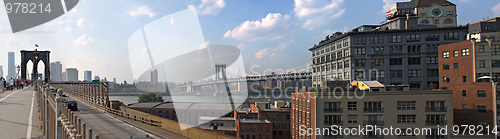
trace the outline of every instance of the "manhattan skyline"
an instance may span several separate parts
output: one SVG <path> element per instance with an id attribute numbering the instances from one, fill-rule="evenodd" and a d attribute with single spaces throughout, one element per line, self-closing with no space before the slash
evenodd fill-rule
<path id="1" fill-rule="evenodd" d="M 51 50 L 51 62 L 60 61 L 63 65 L 63 69 L 73 67 L 82 70 L 90 70 L 102 77 L 117 78 L 117 82 L 133 81 L 127 49 L 127 38 L 140 26 L 170 14 L 190 7 L 196 9 L 206 43 L 211 44 L 221 44 L 237 46 L 241 51 L 247 73 L 252 74 L 251 67 L 256 72 L 262 74 L 264 70 L 289 69 L 309 62 L 311 55 L 307 50 L 327 35 L 336 32 L 346 32 L 363 24 L 378 24 L 384 20 L 385 11 L 388 11 L 390 5 L 397 1 L 410 1 L 408 0 L 389 0 L 363 1 L 365 5 L 358 5 L 359 1 L 333 0 L 316 0 L 311 4 L 301 0 L 289 1 L 242 1 L 205 0 L 201 1 L 178 1 L 170 2 L 158 1 L 121 3 L 117 1 L 83 1 L 75 7 L 75 9 L 58 18 L 40 26 L 14 34 L 10 33 L 10 26 L 7 20 L 0 21 L 1 41 L 5 42 L 0 57 L 0 65 L 7 65 L 7 52 L 15 52 L 15 65 L 19 65 L 20 50 L 35 50 L 34 43 L 39 45 L 39 50 Z M 469 0 L 450 0 L 458 5 L 458 26 L 481 20 L 487 17 L 500 16 L 500 1 L 486 0 L 480 3 Z M 0 18 L 7 19 L 4 7 L 0 7 Z M 92 16 L 104 12 L 107 16 Z M 83 74 L 79 74 L 79 79 L 83 79 Z M 106 7 L 109 5 L 117 5 L 110 8 Z M 39 70 L 44 66 L 40 63 Z M 114 20 L 105 20 L 112 17 Z M 379 16 L 373 16 L 372 12 Z"/>

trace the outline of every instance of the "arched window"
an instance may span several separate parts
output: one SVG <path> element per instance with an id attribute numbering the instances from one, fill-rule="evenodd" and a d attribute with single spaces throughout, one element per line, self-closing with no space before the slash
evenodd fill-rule
<path id="1" fill-rule="evenodd" d="M 434 24 L 437 24 L 435 25 L 439 24 L 439 19 L 435 19 L 434 22 Z"/>
<path id="2" fill-rule="evenodd" d="M 446 19 L 445 22 L 445 24 L 452 24 L 453 22 L 454 21 L 450 19 Z"/>
<path id="3" fill-rule="evenodd" d="M 422 19 L 421 24 L 429 24 L 429 21 L 427 20 L 423 20 Z"/>

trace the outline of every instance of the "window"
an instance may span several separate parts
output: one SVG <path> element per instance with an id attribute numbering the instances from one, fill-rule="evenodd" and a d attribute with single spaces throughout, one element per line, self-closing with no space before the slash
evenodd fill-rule
<path id="1" fill-rule="evenodd" d="M 421 46 L 419 45 L 411 45 L 413 46 L 408 46 L 408 50 L 407 48 L 408 53 L 417 53 L 421 52 Z"/>
<path id="2" fill-rule="evenodd" d="M 401 54 L 402 52 L 402 46 L 391 46 L 390 49 L 390 53 L 393 54 Z"/>
<path id="3" fill-rule="evenodd" d="M 343 69 L 343 63 L 342 62 L 338 62 L 337 65 L 338 70 L 339 69 Z"/>
<path id="4" fill-rule="evenodd" d="M 366 37 L 353 37 L 353 44 L 356 45 L 362 45 L 366 44 Z"/>
<path id="5" fill-rule="evenodd" d="M 481 53 L 485 52 L 485 46 L 483 45 L 479 45 L 478 48 L 478 52 Z"/>
<path id="6" fill-rule="evenodd" d="M 449 70 L 449 64 L 443 64 L 443 70 Z"/>
<path id="7" fill-rule="evenodd" d="M 390 61 L 390 65 L 402 65 L 402 58 L 391 58 Z"/>
<path id="8" fill-rule="evenodd" d="M 477 93 L 477 97 L 486 97 L 486 91 L 484 90 L 478 90 Z"/>
<path id="9" fill-rule="evenodd" d="M 372 52 L 370 53 L 378 55 L 383 55 L 384 53 L 384 47 L 372 47 L 371 50 Z"/>
<path id="10" fill-rule="evenodd" d="M 364 102 L 364 111 L 367 112 L 382 112 L 382 102 Z"/>
<path id="11" fill-rule="evenodd" d="M 452 11 L 447 11 L 447 15 L 453 15 L 454 12 Z"/>
<path id="12" fill-rule="evenodd" d="M 462 110 L 465 111 L 467 110 L 467 105 L 466 104 L 462 104 Z"/>
<path id="13" fill-rule="evenodd" d="M 384 59 L 372 59 L 371 61 L 371 65 L 374 66 L 384 66 Z"/>
<path id="14" fill-rule="evenodd" d="M 439 33 L 428 33 L 430 34 L 425 34 L 425 40 L 428 41 L 439 41 Z"/>
<path id="15" fill-rule="evenodd" d="M 426 52 L 438 52 L 438 46 L 433 44 L 431 45 L 427 45 L 426 48 Z"/>
<path id="16" fill-rule="evenodd" d="M 371 73 L 371 79 L 373 80 L 377 80 L 379 78 L 385 78 L 385 71 L 381 70 L 381 71 L 372 70 Z"/>
<path id="17" fill-rule="evenodd" d="M 467 94 L 466 90 L 462 90 L 462 96 L 465 97 L 467 96 Z"/>
<path id="18" fill-rule="evenodd" d="M 355 62 L 355 66 L 358 67 L 364 67 L 366 62 L 365 59 L 356 59 Z"/>
<path id="19" fill-rule="evenodd" d="M 469 49 L 462 49 L 462 56 L 470 55 L 469 54 Z"/>
<path id="20" fill-rule="evenodd" d="M 345 60 L 344 63 L 344 68 L 349 68 L 350 66 L 350 64 L 349 60 Z"/>
<path id="21" fill-rule="evenodd" d="M 346 79 L 350 79 L 350 77 L 349 72 L 344 72 L 344 78 Z"/>
<path id="22" fill-rule="evenodd" d="M 425 24 L 429 24 L 431 23 L 427 20 L 423 20 L 419 23 L 422 24 L 427 25 Z M 425 13 L 421 13 L 425 16 L 427 14 Z"/>
<path id="23" fill-rule="evenodd" d="M 459 69 L 459 63 L 454 63 L 454 69 Z"/>
<path id="24" fill-rule="evenodd" d="M 438 64 L 438 58 L 436 57 L 428 57 L 427 60 L 427 64 Z"/>
<path id="25" fill-rule="evenodd" d="M 398 43 L 402 42 L 402 36 L 400 35 L 390 35 L 389 38 L 389 43 Z"/>
<path id="26" fill-rule="evenodd" d="M 415 58 L 408 58 L 408 64 L 411 65 L 420 65 L 421 63 L 421 58 L 419 57 Z"/>
<path id="27" fill-rule="evenodd" d="M 478 106 L 478 112 L 485 113 L 486 113 L 486 106 Z"/>
<path id="28" fill-rule="evenodd" d="M 467 82 L 467 77 L 465 76 L 463 76 L 463 82 Z"/>
<path id="29" fill-rule="evenodd" d="M 342 124 L 342 120 L 341 115 L 325 115 L 324 118 L 325 118 L 324 121 L 324 125 L 337 125 Z"/>
<path id="30" fill-rule="evenodd" d="M 380 44 L 384 43 L 384 36 L 371 36 L 370 39 L 370 44 Z"/>
<path id="31" fill-rule="evenodd" d="M 500 45 L 494 45 L 491 47 L 492 51 L 492 53 L 491 51 L 492 55 L 500 55 Z"/>
<path id="32" fill-rule="evenodd" d="M 349 45 L 349 40 L 348 39 L 344 39 L 343 42 L 343 47 L 348 47 Z"/>
<path id="33" fill-rule="evenodd" d="M 426 13 L 420 13 L 420 16 L 425 17 L 426 15 Z"/>
<path id="34" fill-rule="evenodd" d="M 458 50 L 454 50 L 453 53 L 454 51 L 453 55 L 454 54 L 453 56 L 455 57 L 459 56 L 459 54 Z"/>
<path id="35" fill-rule="evenodd" d="M 348 115 L 348 123 L 351 124 L 356 124 L 357 122 L 357 115 Z"/>
<path id="36" fill-rule="evenodd" d="M 342 110 L 341 103 L 339 102 L 325 102 L 324 105 L 324 111 L 325 113 L 334 112 L 342 112 Z"/>
<path id="37" fill-rule="evenodd" d="M 453 24 L 453 20 L 449 19 L 445 19 L 444 23 L 447 24 Z"/>
<path id="38" fill-rule="evenodd" d="M 426 104 L 426 112 L 444 112 L 446 111 L 445 102 L 443 101 L 427 101 Z"/>
<path id="39" fill-rule="evenodd" d="M 479 66 L 480 68 L 484 68 L 485 66 L 486 65 L 484 60 L 480 60 L 479 62 Z"/>
<path id="40" fill-rule="evenodd" d="M 449 52 L 443 52 L 443 58 L 449 58 Z"/>
<path id="41" fill-rule="evenodd" d="M 357 102 L 348 102 L 348 106 L 347 110 L 357 110 Z"/>
<path id="42" fill-rule="evenodd" d="M 346 57 L 350 56 L 349 49 L 345 49 L 344 52 L 344 56 Z"/>
<path id="43" fill-rule="evenodd" d="M 400 110 L 415 110 L 416 108 L 416 101 L 398 101 L 397 104 L 397 109 Z"/>
<path id="44" fill-rule="evenodd" d="M 409 70 L 408 76 L 411 77 L 421 77 L 421 70 Z"/>
<path id="45" fill-rule="evenodd" d="M 398 115 L 397 118 L 397 123 L 416 123 L 416 115 Z"/>
<path id="46" fill-rule="evenodd" d="M 449 83 L 450 81 L 450 77 L 446 76 L 444 77 L 443 78 L 443 82 L 445 83 Z"/>
<path id="47" fill-rule="evenodd" d="M 434 24 L 437 24 L 435 25 L 439 24 L 439 19 L 434 19 Z"/>
<path id="48" fill-rule="evenodd" d="M 439 76 L 438 72 L 439 74 L 439 70 L 437 69 L 428 69 L 427 72 L 427 76 L 430 77 L 438 77 Z"/>
<path id="49" fill-rule="evenodd" d="M 355 55 L 362 55 L 366 54 L 366 48 L 354 48 L 354 51 Z"/>
<path id="50" fill-rule="evenodd" d="M 444 33 L 444 39 L 447 40 L 459 40 L 459 34 L 456 32 L 451 32 L 449 33 Z"/>
<path id="51" fill-rule="evenodd" d="M 392 70 L 390 71 L 391 77 L 392 78 L 400 78 L 404 75 L 403 74 L 402 70 Z"/>
<path id="52" fill-rule="evenodd" d="M 366 79 L 365 76 L 365 75 L 364 71 L 355 71 L 355 74 L 356 80 L 362 80 Z"/>
<path id="53" fill-rule="evenodd" d="M 492 60 L 492 67 L 500 67 L 500 60 Z"/>
<path id="54" fill-rule="evenodd" d="M 420 40 L 420 35 L 418 34 L 413 34 L 411 35 L 406 35 L 406 42 L 419 42 Z"/>

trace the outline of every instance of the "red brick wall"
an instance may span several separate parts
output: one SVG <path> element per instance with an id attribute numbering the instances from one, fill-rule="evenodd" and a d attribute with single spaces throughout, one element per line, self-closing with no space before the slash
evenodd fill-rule
<path id="1" fill-rule="evenodd" d="M 292 138 L 303 138 L 303 137 L 312 139 L 316 139 L 316 136 L 300 136 L 299 133 L 299 127 L 304 124 L 307 128 L 311 128 L 315 129 L 316 127 L 316 93 L 299 93 L 297 92 L 292 94 L 292 98 L 291 119 L 290 124 L 291 122 L 291 130 Z"/>
<path id="2" fill-rule="evenodd" d="M 473 72 L 474 65 L 473 64 L 473 53 L 472 44 L 469 40 L 441 46 L 438 47 L 439 51 L 439 82 L 440 88 L 446 88 L 453 91 L 454 124 L 459 125 L 463 124 L 464 120 L 466 120 L 467 124 L 477 125 L 479 121 L 484 121 L 491 126 L 493 123 L 493 114 L 492 110 L 493 106 L 492 99 L 492 86 L 490 82 L 484 83 L 474 83 Z M 486 90 L 486 97 L 477 97 L 477 90 Z M 486 113 L 478 112 L 478 105 L 486 106 L 487 111 Z M 467 49 L 468 47 L 470 55 L 462 56 L 462 49 Z M 442 79 L 446 76 L 450 77 L 450 83 L 444 83 Z M 449 58 L 443 58 L 443 52 L 447 51 L 450 52 Z M 443 70 L 443 64 L 449 64 L 450 66 L 449 70 Z M 455 58 L 453 53 L 454 49 L 459 51 L 459 55 Z M 459 69 L 454 69 L 454 63 L 459 63 Z M 466 90 L 466 97 L 462 96 L 462 90 Z M 462 109 L 462 104 L 466 104 L 467 110 Z M 466 76 L 466 82 L 463 82 L 463 76 Z"/>

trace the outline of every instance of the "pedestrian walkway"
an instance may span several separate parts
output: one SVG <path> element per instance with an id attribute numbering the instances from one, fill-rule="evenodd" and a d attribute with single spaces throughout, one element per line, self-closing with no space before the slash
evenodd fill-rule
<path id="1" fill-rule="evenodd" d="M 35 91 L 33 91 L 33 87 L 26 87 L 28 88 L 18 90 L 8 91 L 0 95 L 0 132 L 1 138 L 7 138 L 11 139 L 18 138 L 40 138 L 40 121 L 38 118 L 38 110 L 36 102 L 34 101 L 34 97 Z"/>

